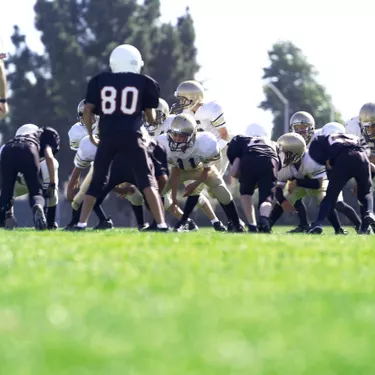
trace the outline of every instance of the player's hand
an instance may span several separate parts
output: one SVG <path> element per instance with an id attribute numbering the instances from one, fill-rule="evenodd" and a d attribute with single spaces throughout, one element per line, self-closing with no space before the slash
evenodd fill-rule
<path id="1" fill-rule="evenodd" d="M 68 184 L 67 191 L 67 192 L 66 196 L 68 201 L 71 202 L 73 201 L 75 194 L 74 195 L 75 191 L 75 190 L 77 186 L 77 184 L 74 186 L 70 184 Z"/>
<path id="2" fill-rule="evenodd" d="M 355 184 L 352 190 L 352 194 L 356 196 L 358 191 L 358 186 L 359 185 Z"/>
<path id="3" fill-rule="evenodd" d="M 296 211 L 294 207 L 288 200 L 284 200 L 282 204 L 281 203 L 284 212 L 291 213 L 296 213 Z"/>
<path id="4" fill-rule="evenodd" d="M 5 53 L 0 52 L 0 59 L 4 59 L 7 58 L 7 54 Z"/>
<path id="5" fill-rule="evenodd" d="M 290 180 L 288 184 L 287 189 L 289 194 L 292 194 L 295 189 L 297 186 L 297 181 L 295 180 Z"/>
<path id="6" fill-rule="evenodd" d="M 123 200 L 126 199 L 127 195 L 132 194 L 136 193 L 134 192 L 136 191 L 134 186 L 130 184 L 125 183 L 123 184 L 117 185 L 114 189 L 118 198 Z"/>
<path id="7" fill-rule="evenodd" d="M 99 144 L 99 139 L 92 134 L 90 136 L 90 141 L 96 146 L 100 145 Z"/>
<path id="8" fill-rule="evenodd" d="M 186 186 L 183 194 L 183 197 L 186 197 L 191 195 L 199 185 L 195 182 L 193 182 Z"/>
<path id="9" fill-rule="evenodd" d="M 2 103 L 1 101 L 0 106 L 0 119 L 2 119 L 8 112 L 8 104 L 6 103 Z"/>
<path id="10" fill-rule="evenodd" d="M 47 197 L 50 199 L 54 198 L 56 195 L 56 187 L 55 183 L 50 183 L 48 186 L 46 193 L 47 191 Z"/>

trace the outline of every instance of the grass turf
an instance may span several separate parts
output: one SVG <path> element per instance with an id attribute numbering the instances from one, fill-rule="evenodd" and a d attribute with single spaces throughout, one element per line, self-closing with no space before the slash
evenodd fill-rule
<path id="1" fill-rule="evenodd" d="M 10 375 L 89 375 L 93 374 L 176 375 L 309 374 L 313 375 L 374 374 L 375 332 L 375 237 L 352 235 L 348 236 L 260 235 L 240 235 L 218 234 L 210 230 L 183 234 L 139 234 L 133 231 L 119 230 L 101 233 L 41 233 L 21 231 L 0 233 L 0 373 Z"/>

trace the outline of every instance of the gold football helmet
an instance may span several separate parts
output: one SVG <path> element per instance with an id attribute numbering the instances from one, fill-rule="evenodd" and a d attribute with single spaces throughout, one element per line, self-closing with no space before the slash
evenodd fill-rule
<path id="1" fill-rule="evenodd" d="M 178 100 L 178 102 L 174 103 L 171 108 L 171 113 L 175 114 L 179 114 L 184 110 L 193 108 L 197 104 L 203 101 L 204 95 L 204 89 L 202 85 L 198 82 L 193 80 L 188 80 L 190 81 L 185 81 L 179 84 L 174 94 L 174 95 Z"/>
<path id="2" fill-rule="evenodd" d="M 306 150 L 306 143 L 304 139 L 300 134 L 291 132 L 292 133 L 287 133 L 281 136 L 277 141 L 279 148 L 279 154 L 282 165 L 284 167 L 297 162 L 301 160 L 302 157 Z"/>
<path id="3" fill-rule="evenodd" d="M 179 151 L 186 152 L 187 148 L 192 147 L 196 139 L 197 127 L 196 121 L 192 115 L 186 114 L 180 114 L 175 116 L 171 122 L 170 127 L 167 133 L 168 135 L 169 146 L 171 151 Z"/>
<path id="4" fill-rule="evenodd" d="M 86 128 L 86 127 L 83 120 L 83 112 L 86 100 L 84 99 L 80 101 L 77 107 L 77 119 L 80 123 L 80 124 Z M 94 129 L 98 126 L 99 116 L 95 115 L 93 115 L 92 118 L 92 128 Z"/>
<path id="5" fill-rule="evenodd" d="M 310 113 L 303 111 L 299 111 L 294 113 L 290 119 L 290 132 L 298 133 L 303 137 L 306 143 L 310 141 L 314 133 L 315 129 L 315 121 L 313 117 Z"/>
<path id="6" fill-rule="evenodd" d="M 159 104 L 157 108 L 156 109 L 156 117 L 155 121 L 151 124 L 148 124 L 145 120 L 144 122 L 144 126 L 149 134 L 153 135 L 157 129 L 161 126 L 169 115 L 169 106 L 167 102 L 163 99 L 159 97 Z"/>
<path id="7" fill-rule="evenodd" d="M 363 135 L 368 142 L 371 141 L 375 141 L 375 103 L 370 102 L 365 104 L 361 107 L 359 115 L 359 119 Z"/>

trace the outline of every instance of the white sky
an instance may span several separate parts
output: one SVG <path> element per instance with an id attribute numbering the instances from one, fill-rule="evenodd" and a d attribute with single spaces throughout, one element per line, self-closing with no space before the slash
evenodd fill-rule
<path id="1" fill-rule="evenodd" d="M 344 119 L 355 116 L 362 104 L 368 101 L 375 101 L 374 89 L 375 85 L 375 24 L 373 18 L 375 7 L 375 0 L 267 0 L 161 0 L 163 21 L 174 21 L 189 6 L 195 23 L 199 63 L 202 68 L 196 79 L 205 80 L 209 98 L 218 100 L 225 108 L 228 125 L 239 130 L 251 122 L 259 122 L 267 126 L 271 126 L 272 117 L 256 107 L 263 98 L 261 77 L 263 67 L 268 65 L 267 52 L 275 41 L 282 40 L 290 40 L 300 47 L 307 57 L 320 73 L 319 80 L 332 96 L 334 105 L 343 115 Z M 7 39 L 12 32 L 12 26 L 17 23 L 27 35 L 28 44 L 35 49 L 40 50 L 41 46 L 38 33 L 34 31 L 34 17 L 33 6 L 36 0 L 13 0 L 7 2 L 6 9 L 0 9 L 1 13 L 5 12 L 0 25 L 0 32 L 3 36 L 5 47 L 10 49 L 10 43 Z"/>

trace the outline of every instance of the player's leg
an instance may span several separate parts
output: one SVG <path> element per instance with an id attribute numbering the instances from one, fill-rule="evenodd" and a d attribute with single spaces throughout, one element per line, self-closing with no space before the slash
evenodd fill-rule
<path id="1" fill-rule="evenodd" d="M 133 176 L 135 177 L 136 185 L 143 193 L 149 206 L 154 219 L 156 221 L 158 229 L 163 230 L 167 230 L 168 228 L 165 222 L 164 209 L 160 196 L 154 173 L 154 167 L 143 140 L 140 136 L 136 136 L 129 140 L 128 145 L 129 147 L 127 151 L 129 156 L 133 158 L 134 162 L 132 165 Z"/>
<path id="2" fill-rule="evenodd" d="M 354 225 L 357 232 L 360 230 L 361 226 L 361 221 L 358 215 L 354 209 L 353 207 L 352 207 L 344 201 L 343 194 L 344 193 L 340 192 L 338 199 L 335 205 L 335 209 L 340 213 L 344 214 L 353 224 Z"/>
<path id="3" fill-rule="evenodd" d="M 110 165 L 116 153 L 118 140 L 111 137 L 107 138 L 101 139 L 97 149 L 94 162 L 92 179 L 83 201 L 82 211 L 80 216 L 80 220 L 76 227 L 81 229 L 85 229 L 87 225 L 87 222 L 95 203 L 97 197 L 101 195 L 103 191 L 109 170 Z"/>
<path id="4" fill-rule="evenodd" d="M 293 229 L 287 232 L 292 234 L 295 233 L 304 233 L 308 230 L 310 225 L 309 225 L 307 213 L 305 203 L 304 205 L 303 199 L 298 199 L 294 204 L 294 208 L 296 209 L 299 220 L 300 221 L 296 228 Z"/>
<path id="5" fill-rule="evenodd" d="M 346 183 L 351 177 L 351 162 L 350 157 L 346 154 L 341 153 L 337 158 L 334 166 L 330 173 L 330 178 L 327 189 L 326 193 L 320 204 L 318 216 L 314 223 L 311 226 L 308 232 L 310 234 L 318 234 L 322 233 L 322 228 L 324 219 L 330 214 L 335 204 L 340 193 L 344 187 Z"/>
<path id="6" fill-rule="evenodd" d="M 29 192 L 29 202 L 33 212 L 34 223 L 37 230 L 43 230 L 47 228 L 47 224 L 44 212 L 45 200 L 43 194 L 43 188 L 42 181 L 39 174 L 40 170 L 39 153 L 37 148 L 26 143 L 23 147 L 22 153 L 20 159 L 20 171 L 23 175 Z"/>
<path id="7" fill-rule="evenodd" d="M 221 205 L 229 221 L 233 223 L 234 228 L 233 232 L 243 232 L 244 230 L 241 224 L 236 205 L 233 199 L 232 195 L 228 189 L 223 179 L 214 165 L 211 170 L 205 183 L 213 193 L 216 198 Z"/>
<path id="8" fill-rule="evenodd" d="M 360 204 L 360 209 L 362 221 L 361 233 L 368 233 L 370 224 L 374 232 L 375 228 L 375 219 L 373 211 L 373 188 L 371 176 L 371 171 L 370 164 L 366 155 L 364 152 L 356 152 L 355 157 L 356 161 L 356 165 L 354 177 L 357 183 L 357 194 L 358 200 Z"/>
<path id="9" fill-rule="evenodd" d="M 14 156 L 15 155 L 15 151 L 12 146 L 8 145 L 3 148 L 0 161 L 1 183 L 0 206 L 1 215 L 4 222 L 4 227 L 7 229 L 13 229 L 16 225 L 16 220 L 14 216 L 13 209 L 13 196 L 14 186 L 16 181 L 17 175 L 17 167 L 14 162 L 17 160 Z"/>
<path id="10" fill-rule="evenodd" d="M 208 198 L 206 197 L 204 192 L 203 191 L 200 195 L 198 202 L 198 207 L 201 208 L 210 221 L 212 225 L 215 230 L 221 232 L 226 231 L 226 228 L 218 218 L 215 213 L 211 204 Z"/>

